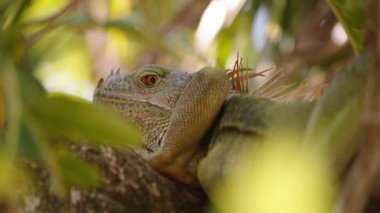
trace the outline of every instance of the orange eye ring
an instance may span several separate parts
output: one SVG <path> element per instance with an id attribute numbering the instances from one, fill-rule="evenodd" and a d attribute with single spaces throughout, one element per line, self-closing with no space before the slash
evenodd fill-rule
<path id="1" fill-rule="evenodd" d="M 145 85 L 151 87 L 156 85 L 159 81 L 159 77 L 156 75 L 151 74 L 143 76 L 140 79 L 141 82 Z"/>

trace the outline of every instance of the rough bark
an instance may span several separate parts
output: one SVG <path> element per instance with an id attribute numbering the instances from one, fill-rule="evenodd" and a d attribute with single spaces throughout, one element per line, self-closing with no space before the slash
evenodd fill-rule
<path id="1" fill-rule="evenodd" d="M 85 159 L 99 169 L 103 177 L 101 185 L 95 189 L 83 190 L 71 188 L 68 199 L 61 199 L 49 191 L 49 175 L 44 170 L 32 165 L 33 170 L 38 174 L 38 186 L 43 192 L 39 191 L 38 195 L 25 197 L 25 206 L 23 210 L 30 212 L 200 212 L 204 211 L 206 200 L 205 196 L 198 188 L 180 185 L 160 175 L 155 171 L 138 155 L 131 151 L 117 151 L 108 147 L 98 148 L 91 148 L 83 146 L 76 146 L 73 150 Z"/>

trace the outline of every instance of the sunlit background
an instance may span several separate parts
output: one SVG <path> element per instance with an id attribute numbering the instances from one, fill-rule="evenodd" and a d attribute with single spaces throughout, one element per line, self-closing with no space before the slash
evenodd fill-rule
<path id="1" fill-rule="evenodd" d="M 338 51 L 343 49 L 348 39 L 342 27 L 334 18 L 323 1 L 292 2 L 280 1 L 273 2 L 237 0 L 187 1 L 167 0 L 163 1 L 93 0 L 94 1 L 79 1 L 71 8 L 72 14 L 58 21 L 64 25 L 48 32 L 41 40 L 31 47 L 31 52 L 42 53 L 44 59 L 38 66 L 35 74 L 49 91 L 57 91 L 72 94 L 91 100 L 96 80 L 106 75 L 113 69 L 121 68 L 123 72 L 132 71 L 140 65 L 148 63 L 159 63 L 192 73 L 205 65 L 217 66 L 223 69 L 232 68 L 238 53 L 243 59 L 244 65 L 260 71 L 275 66 L 291 73 L 295 73 L 294 79 L 307 75 L 315 75 L 309 82 L 310 88 L 324 81 L 326 70 L 335 69 L 330 63 L 327 67 L 309 66 L 321 60 L 327 60 L 323 54 L 342 54 Z M 23 18 L 26 24 L 34 23 L 29 27 L 31 34 L 39 30 L 38 21 L 54 15 L 68 5 L 70 1 L 58 0 L 34 1 Z M 69 26 L 83 26 L 82 30 Z M 313 35 L 312 31 L 320 31 Z M 309 50 L 313 49 L 311 56 Z"/>

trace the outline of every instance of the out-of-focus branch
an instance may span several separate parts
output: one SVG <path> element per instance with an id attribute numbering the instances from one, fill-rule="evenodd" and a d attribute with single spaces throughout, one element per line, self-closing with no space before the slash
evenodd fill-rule
<path id="1" fill-rule="evenodd" d="M 175 28 L 179 26 L 185 26 L 193 24 L 194 22 L 199 20 L 203 12 L 206 8 L 210 1 L 211 0 L 195 0 L 190 3 L 180 10 L 174 18 L 160 29 L 160 34 L 162 35 L 166 34 Z"/>
<path id="2" fill-rule="evenodd" d="M 71 2 L 66 5 L 63 9 L 52 15 L 46 18 L 42 21 L 40 22 L 47 23 L 47 25 L 26 39 L 26 41 L 25 48 L 27 49 L 30 47 L 43 36 L 48 32 L 55 28 L 55 21 L 57 20 L 73 8 L 81 1 L 79 0 L 72 0 Z"/>
<path id="3" fill-rule="evenodd" d="M 161 37 L 163 37 L 169 33 L 174 29 L 178 27 L 187 27 L 195 22 L 199 20 L 210 1 L 211 0 L 193 0 L 188 4 L 181 9 L 172 19 L 159 30 L 158 35 Z M 149 51 L 142 55 L 136 66 L 140 66 L 144 64 L 155 63 L 156 63 L 159 54 L 155 51 Z"/>

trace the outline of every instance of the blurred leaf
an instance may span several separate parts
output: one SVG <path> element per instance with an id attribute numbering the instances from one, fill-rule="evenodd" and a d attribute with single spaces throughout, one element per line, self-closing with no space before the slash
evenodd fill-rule
<path id="1" fill-rule="evenodd" d="M 17 72 L 17 78 L 20 83 L 20 98 L 21 96 L 23 102 L 29 104 L 27 103 L 31 103 L 37 99 L 44 97 L 47 94 L 45 90 L 38 80 L 33 76 L 29 73 L 21 71 Z"/>
<path id="2" fill-rule="evenodd" d="M 312 141 L 303 146 L 298 143 L 298 134 L 272 132 L 271 136 L 264 142 L 247 150 L 247 153 L 236 163 L 237 167 L 232 172 L 213 194 L 216 199 L 216 204 L 220 208 L 213 212 L 231 212 L 248 213 L 253 212 L 268 213 L 266 212 L 274 213 L 278 212 L 287 213 L 326 213 L 332 211 L 335 193 L 334 178 L 331 169 L 322 152 L 318 152 L 311 145 Z"/>
<path id="3" fill-rule="evenodd" d="M 255 65 L 257 61 L 257 55 L 252 43 L 251 27 L 254 15 L 257 9 L 251 8 L 249 10 L 245 11 L 239 13 L 230 25 L 222 29 L 218 34 L 216 38 L 216 66 L 220 68 L 226 68 L 226 64 L 231 62 L 228 60 L 232 58 L 235 59 L 238 53 L 244 60 L 247 63 L 242 66 L 251 67 Z"/>
<path id="4" fill-rule="evenodd" d="M 0 62 L 3 66 L 0 74 L 2 83 L 5 99 L 7 118 L 7 127 L 5 133 L 5 141 L 1 145 L 0 150 L 6 152 L 11 159 L 14 160 L 20 140 L 20 125 L 23 113 L 22 110 L 23 106 L 21 97 L 20 96 L 20 84 L 15 68 L 11 62 L 7 58 L 0 60 Z"/>
<path id="5" fill-rule="evenodd" d="M 1 72 L 0 71 L 2 91 L 4 91 L 7 117 L 7 127 L 4 133 L 5 133 L 4 141 L 1 141 L 0 156 L 0 172 L 1 176 L 0 181 L 0 194 L 3 199 L 13 199 L 16 197 L 14 190 L 23 185 L 21 183 L 24 177 L 21 171 L 14 163 L 17 156 L 16 155 L 20 140 L 20 125 L 22 114 L 22 102 L 19 93 L 19 84 L 16 71 L 12 63 L 6 58 L 2 58 L 0 63 L 3 65 Z"/>
<path id="6" fill-rule="evenodd" d="M 229 29 L 224 29 L 218 34 L 216 43 L 217 41 L 216 67 L 224 69 L 226 66 L 227 60 L 230 55 L 231 51 L 232 53 L 233 44 L 232 46 L 233 41 L 231 38 L 234 34 L 237 31 L 229 27 Z"/>
<path id="7" fill-rule="evenodd" d="M 309 119 L 306 130 L 305 136 L 306 140 L 315 139 L 313 140 L 318 141 L 317 145 L 330 151 L 332 146 L 343 150 L 348 147 L 341 143 L 342 140 L 350 138 L 354 133 L 353 128 L 356 126 L 360 116 L 363 102 L 364 91 L 369 70 L 369 60 L 366 55 L 362 55 L 356 58 L 349 66 L 345 67 L 331 83 L 327 90 L 315 107 Z"/>
<path id="8" fill-rule="evenodd" d="M 163 23 L 167 23 L 170 19 L 168 19 L 174 16 L 176 10 L 173 9 L 178 8 L 176 9 L 180 8 L 181 4 L 188 3 L 185 1 L 161 0 L 161 1 L 141 0 L 138 5 L 137 3 L 138 8 L 137 8 L 142 15 L 144 15 L 144 21 L 145 19 L 144 25 L 150 28 L 157 30 L 160 26 L 161 28 Z"/>
<path id="9" fill-rule="evenodd" d="M 139 26 L 136 22 L 134 16 L 126 18 L 114 20 L 110 20 L 104 24 L 104 27 L 112 28 L 121 30 L 122 31 L 129 37 L 139 42 L 144 44 L 147 47 L 160 50 L 161 51 L 175 56 L 179 55 L 172 49 L 172 47 L 166 43 L 164 39 L 160 38 L 160 37 L 157 32 L 154 31 L 150 29 L 147 29 L 141 26 L 141 27 L 136 27 Z"/>
<path id="10" fill-rule="evenodd" d="M 6 118 L 5 115 L 6 117 L 5 110 L 5 102 L 2 83 L 0 80 L 0 133 L 1 133 L 4 127 Z M 1 139 L 0 141 L 1 143 Z"/>
<path id="11" fill-rule="evenodd" d="M 139 134 L 137 129 L 123 120 L 114 113 L 100 106 L 94 105 L 86 101 L 68 96 L 61 95 L 58 96 L 40 99 L 31 105 L 31 109 L 32 113 L 47 130 L 54 135 L 58 135 L 75 138 L 78 137 L 91 139 L 91 142 L 124 147 L 136 145 L 139 141 Z"/>
<path id="12" fill-rule="evenodd" d="M 24 158 L 27 159 L 31 159 L 35 160 L 39 162 L 44 162 L 42 150 L 39 148 L 38 143 L 43 143 L 43 141 L 37 139 L 39 139 L 40 138 L 35 138 L 28 127 L 24 119 L 21 124 L 20 147 L 19 145 L 18 148 L 18 152 L 19 156 Z"/>
<path id="13" fill-rule="evenodd" d="M 114 18 L 124 16 L 130 12 L 133 5 L 133 3 L 129 1 L 117 0 L 111 0 L 107 2 L 108 4 L 109 9 L 110 17 Z"/>
<path id="14" fill-rule="evenodd" d="M 45 91 L 36 79 L 25 72 L 16 71 L 12 66 L 10 61 L 4 61 L 5 67 L 2 74 L 3 80 L 0 84 L 3 91 L 7 91 L 5 99 L 0 100 L 5 102 L 0 104 L 4 104 L 7 103 L 7 121 L 8 123 L 6 133 L 9 141 L 7 146 L 12 148 L 13 151 L 9 150 L 7 151 L 15 153 L 22 150 L 28 150 L 29 156 L 32 156 L 37 159 L 39 158 L 38 151 L 33 144 L 31 135 L 29 135 L 26 127 L 24 118 L 26 109 L 24 108 L 26 104 L 31 102 L 36 99 L 40 98 L 45 95 Z M 11 140 L 9 134 L 14 134 Z M 5 119 L 4 116 L 0 119 Z M 3 110 L 5 114 L 5 107 Z M 14 116 L 16 112 L 18 115 Z M 24 146 L 27 144 L 31 146 Z"/>
<path id="15" fill-rule="evenodd" d="M 25 122 L 27 130 L 26 130 L 31 137 L 26 143 L 28 142 L 37 148 L 36 152 L 37 156 L 32 156 L 38 160 L 42 160 L 44 164 L 50 172 L 50 181 L 52 188 L 53 192 L 62 197 L 66 194 L 66 189 L 63 184 L 62 179 L 62 174 L 58 164 L 56 156 L 54 154 L 53 149 L 51 149 L 47 136 L 47 133 L 32 116 L 26 116 Z M 21 147 L 24 148 L 26 147 Z"/>
<path id="16" fill-rule="evenodd" d="M 32 118 L 27 116 L 28 112 L 28 108 L 26 106 L 27 101 L 34 98 L 38 99 L 44 93 L 39 86 L 39 84 L 31 78 L 17 71 L 11 61 L 6 58 L 2 60 L 4 67 L 1 73 L 2 84 L 6 99 L 5 98 L 7 113 L 7 125 L 5 131 L 5 136 L 4 143 L 2 143 L 0 149 L 2 157 L 6 158 L 4 161 L 16 162 L 19 156 L 19 152 L 23 147 L 19 146 L 26 141 L 21 142 L 23 134 L 22 130 L 29 132 L 31 137 L 28 141 L 34 143 L 33 146 L 38 147 L 38 154 L 35 149 L 35 159 L 42 159 L 52 174 L 52 179 L 57 189 L 56 192 L 63 193 L 64 189 L 61 185 L 59 170 L 55 163 L 56 161 L 51 152 L 47 147 L 48 143 L 44 132 L 40 129 L 38 125 Z M 20 176 L 19 178 L 23 180 L 22 172 L 18 172 Z M 15 165 L 12 166 L 16 169 Z"/>
<path id="17" fill-rule="evenodd" d="M 306 1 L 300 0 L 293 0 L 281 1 L 285 4 L 279 4 L 280 1 L 276 1 L 272 1 L 270 8 L 274 11 L 274 16 L 272 16 L 274 22 L 280 24 L 282 30 L 287 34 L 294 35 L 299 28 L 300 25 L 310 13 L 313 9 L 317 7 L 320 2 L 319 0 L 310 0 Z"/>
<path id="18" fill-rule="evenodd" d="M 70 152 L 66 150 L 60 150 L 58 153 L 58 162 L 61 170 L 62 176 L 62 180 L 67 189 L 72 186 L 84 188 L 97 186 L 100 182 L 101 177 L 97 171 L 87 163 Z"/>
<path id="19" fill-rule="evenodd" d="M 2 0 L 0 4 L 0 29 L 3 30 L 7 28 L 16 22 L 20 17 L 26 8 L 27 8 L 31 1 L 29 0 L 11 0 L 13 1 Z"/>
<path id="20" fill-rule="evenodd" d="M 365 9 L 365 1 L 351 0 L 327 0 L 328 3 L 341 23 L 347 34 L 350 42 L 355 52 L 358 53 L 363 49 L 364 42 L 366 18 Z"/>
<path id="21" fill-rule="evenodd" d="M 73 1 L 67 0 L 58 0 L 60 1 L 54 0 L 37 0 L 39 1 L 34 0 L 34 1 L 29 0 L 27 1 L 31 4 L 29 6 L 22 15 L 22 20 L 27 20 L 48 19 L 63 10 L 66 6 L 72 2 Z"/>
<path id="22" fill-rule="evenodd" d="M 5 57 L 12 57 L 13 60 L 18 60 L 21 53 L 23 51 L 21 45 L 20 46 L 22 39 L 22 32 L 20 28 L 16 27 L 7 30 L 1 31 L 0 36 L 0 53 L 2 53 L 4 58 Z"/>
<path id="23" fill-rule="evenodd" d="M 10 160 L 13 158 L 11 156 L 7 155 L 7 153 L 2 152 L 0 155 L 0 200 L 4 201 L 5 200 L 9 202 L 15 202 L 19 194 L 17 193 L 22 193 L 22 189 L 26 186 L 30 179 L 28 178 L 27 177 L 26 173 L 17 166 L 14 161 Z"/>
<path id="24" fill-rule="evenodd" d="M 84 38 L 71 29 L 62 27 L 52 31 L 39 40 L 29 51 L 26 58 L 28 61 L 28 67 L 31 66 L 34 68 L 33 73 L 37 79 L 41 81 L 48 91 L 63 91 L 66 93 L 79 95 L 83 97 L 88 97 L 92 92 L 93 88 L 90 86 L 92 74 L 92 70 L 90 54 L 86 46 Z"/>

